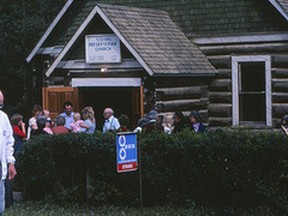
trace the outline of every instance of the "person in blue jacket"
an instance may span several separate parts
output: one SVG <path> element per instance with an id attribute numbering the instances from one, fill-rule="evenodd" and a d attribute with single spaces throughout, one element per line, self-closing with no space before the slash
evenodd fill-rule
<path id="1" fill-rule="evenodd" d="M 192 111 L 189 116 L 189 117 L 191 124 L 191 129 L 195 131 L 197 133 L 202 133 L 206 132 L 206 128 L 201 121 L 201 115 L 200 113 L 196 111 Z"/>

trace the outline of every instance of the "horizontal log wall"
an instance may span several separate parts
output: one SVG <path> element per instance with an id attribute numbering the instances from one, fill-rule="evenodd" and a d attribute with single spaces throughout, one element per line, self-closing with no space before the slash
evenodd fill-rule
<path id="1" fill-rule="evenodd" d="M 169 121 L 171 124 L 171 119 L 174 112 L 178 111 L 182 111 L 185 116 L 188 116 L 190 112 L 194 110 L 198 111 L 202 114 L 204 123 L 207 123 L 208 107 L 208 85 L 212 78 L 198 78 L 185 77 L 183 78 L 161 78 L 150 80 L 153 85 L 146 84 L 145 104 L 144 105 L 148 107 L 152 104 L 154 99 L 154 107 L 160 114 L 164 115 L 170 119 Z M 146 112 L 148 111 L 146 108 Z"/>
<path id="2" fill-rule="evenodd" d="M 219 74 L 213 82 L 209 86 L 208 100 L 209 102 L 208 111 L 209 127 L 226 126 L 232 126 L 232 95 L 231 72 L 231 56 L 265 55 L 271 56 L 272 89 L 272 114 L 273 126 L 279 126 L 280 120 L 283 115 L 288 113 L 288 41 L 272 42 L 267 42 L 240 43 L 242 42 L 227 44 L 223 43 L 215 44 L 210 43 L 209 40 L 191 40 L 197 44 L 217 70 Z"/>
<path id="3" fill-rule="evenodd" d="M 288 53 L 285 54 L 272 55 L 272 103 L 273 121 L 275 125 L 279 125 L 281 121 L 279 120 L 286 114 L 288 114 Z"/>

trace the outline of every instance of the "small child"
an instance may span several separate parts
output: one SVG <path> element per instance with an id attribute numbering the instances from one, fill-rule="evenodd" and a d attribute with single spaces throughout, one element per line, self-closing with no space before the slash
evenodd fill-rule
<path id="1" fill-rule="evenodd" d="M 74 122 L 70 124 L 71 128 L 73 133 L 80 133 L 81 131 L 81 124 L 82 126 L 84 122 L 85 121 L 81 120 L 81 116 L 80 113 L 76 112 L 75 112 L 73 116 L 74 120 Z"/>
<path id="2" fill-rule="evenodd" d="M 43 130 L 47 132 L 49 134 L 53 134 L 53 131 L 51 130 L 52 122 L 51 118 L 49 117 L 47 118 L 46 119 L 46 124 L 44 129 Z"/>

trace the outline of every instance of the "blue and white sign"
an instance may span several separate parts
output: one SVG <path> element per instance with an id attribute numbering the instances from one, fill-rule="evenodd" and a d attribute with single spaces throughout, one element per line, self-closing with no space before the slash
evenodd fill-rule
<path id="1" fill-rule="evenodd" d="M 116 150 L 117 168 L 117 172 L 121 173 L 122 172 L 128 172 L 137 170 L 138 166 L 138 158 L 137 153 L 138 155 L 137 148 L 137 133 L 132 133 L 126 132 L 128 133 L 117 133 L 116 140 Z"/>
<path id="2" fill-rule="evenodd" d="M 119 63 L 121 62 L 120 41 L 118 37 L 116 35 L 112 34 L 102 34 L 98 35 L 86 35 L 85 40 L 85 50 L 86 62 L 89 63 Z"/>

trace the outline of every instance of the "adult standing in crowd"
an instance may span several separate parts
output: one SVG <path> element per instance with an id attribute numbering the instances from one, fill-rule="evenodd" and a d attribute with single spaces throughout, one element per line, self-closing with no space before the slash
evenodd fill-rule
<path id="1" fill-rule="evenodd" d="M 125 114 L 122 114 L 120 115 L 118 121 L 119 119 L 120 126 L 117 130 L 117 132 L 129 132 L 130 130 L 129 131 L 128 126 L 130 122 L 130 121 L 129 117 Z"/>
<path id="2" fill-rule="evenodd" d="M 146 116 L 146 117 L 149 121 L 150 122 L 143 127 L 143 132 L 151 133 L 154 132 L 160 132 L 160 131 L 164 132 L 164 127 L 157 121 L 158 119 L 158 112 L 155 110 L 151 110 Z"/>
<path id="3" fill-rule="evenodd" d="M 183 131 L 186 127 L 186 124 L 184 114 L 180 111 L 176 111 L 173 115 L 172 120 L 173 118 L 173 125 L 171 126 L 174 126 L 172 133 L 175 133 Z"/>
<path id="4" fill-rule="evenodd" d="M 95 115 L 93 108 L 91 106 L 87 106 L 83 108 L 81 112 L 84 120 L 83 124 L 81 126 L 81 131 L 85 133 L 92 134 L 95 132 L 96 124 L 95 118 L 94 113 Z"/>
<path id="5" fill-rule="evenodd" d="M 5 207 L 5 181 L 7 174 L 7 167 L 8 169 L 8 180 L 13 180 L 17 173 L 14 165 L 15 161 L 15 159 L 13 155 L 14 150 L 13 147 L 14 144 L 13 131 L 7 115 L 2 111 L 0 109 L 0 150 L 1 154 L 0 157 L 1 161 L 0 166 L 1 164 L 0 172 L 1 176 L 0 187 L 0 214 L 4 213 Z M 4 96 L 1 90 L 0 91 L 0 106 L 2 109 L 4 102 Z M 8 168 L 7 166 L 8 163 Z"/>
<path id="6" fill-rule="evenodd" d="M 137 127 L 133 130 L 133 132 L 137 132 L 138 133 L 142 132 L 143 128 L 146 127 L 147 124 L 149 124 L 149 120 L 145 117 L 141 118 L 140 118 L 137 123 Z"/>
<path id="7" fill-rule="evenodd" d="M 69 130 L 71 131 L 71 126 L 70 126 L 73 121 L 74 123 L 74 119 L 73 115 L 74 117 L 73 107 L 73 103 L 69 101 L 65 101 L 67 102 L 64 102 L 63 106 L 64 110 L 64 112 L 59 115 L 62 116 L 65 118 L 65 123 L 64 127 L 65 127 Z"/>
<path id="8" fill-rule="evenodd" d="M 60 115 L 61 116 L 57 116 L 56 119 L 56 126 L 55 126 L 51 129 L 54 135 L 55 134 L 65 134 L 69 133 L 69 130 L 64 126 L 66 121 L 65 117 Z"/>
<path id="9" fill-rule="evenodd" d="M 108 107 L 106 108 L 105 108 L 103 113 L 104 119 L 103 129 L 103 133 L 105 133 L 109 131 L 111 132 L 115 131 L 120 128 L 120 124 L 117 118 L 113 116 L 114 112 L 113 109 L 109 107 Z"/>
<path id="10" fill-rule="evenodd" d="M 33 108 L 32 113 L 33 116 L 29 119 L 27 133 L 27 139 L 30 139 L 31 132 L 32 130 L 36 130 L 38 129 L 37 124 L 37 120 L 38 116 L 40 116 L 42 112 L 42 108 L 41 106 L 36 104 Z"/>
<path id="11" fill-rule="evenodd" d="M 43 129 L 45 128 L 47 119 L 44 117 L 46 116 L 40 115 L 37 118 L 36 122 L 37 124 L 37 128 L 36 130 L 32 130 L 31 133 L 31 138 L 39 135 L 48 135 L 48 133 Z"/>
<path id="12" fill-rule="evenodd" d="M 168 134 L 171 134 L 172 130 L 171 130 L 169 125 L 167 121 L 167 118 L 163 115 L 158 115 L 158 119 L 157 120 L 160 125 L 162 125 L 164 132 Z"/>
<path id="13" fill-rule="evenodd" d="M 197 133 L 202 133 L 206 132 L 206 128 L 201 121 L 201 117 L 200 113 L 199 113 L 196 111 L 192 111 L 189 116 L 189 117 L 191 124 L 191 129 L 195 131 Z"/>

